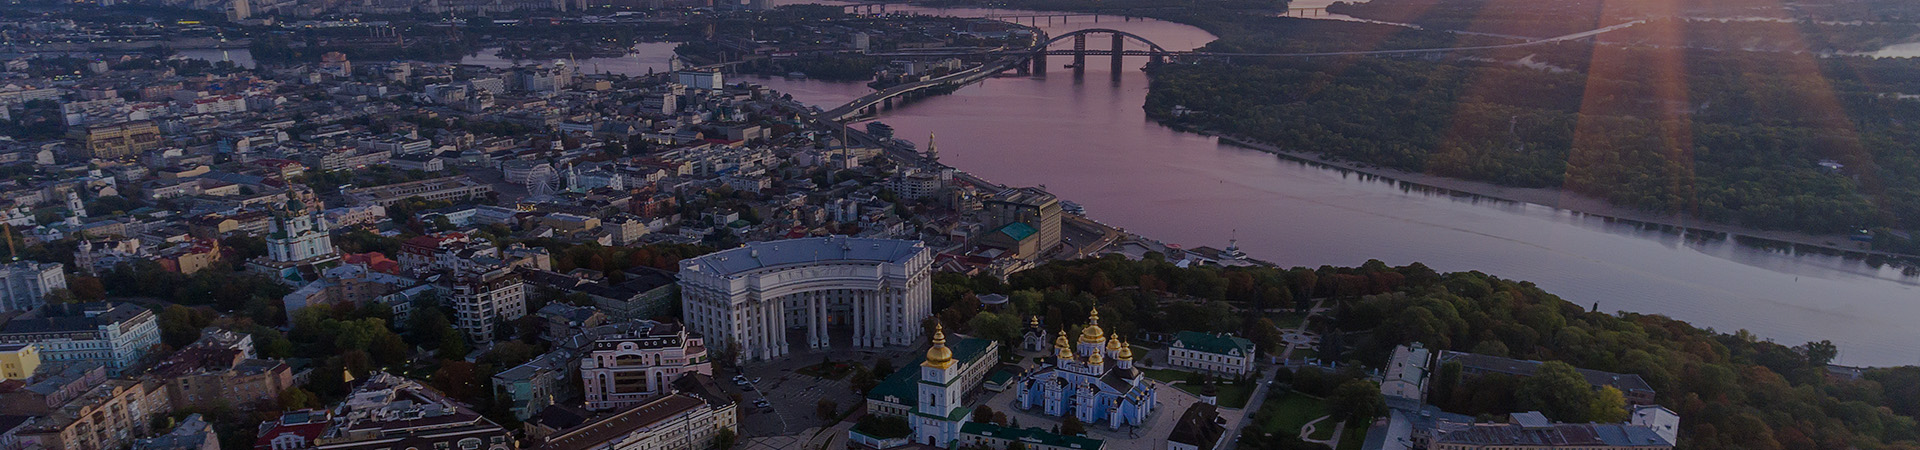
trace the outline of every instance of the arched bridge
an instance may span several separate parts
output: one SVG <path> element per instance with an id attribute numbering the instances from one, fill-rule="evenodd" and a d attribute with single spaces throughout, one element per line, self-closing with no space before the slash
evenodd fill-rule
<path id="1" fill-rule="evenodd" d="M 1089 28 L 1074 31 L 1052 38 L 1036 46 L 1032 56 L 1032 70 L 1036 73 L 1045 73 L 1048 55 L 1067 55 L 1073 57 L 1071 68 L 1085 68 L 1087 55 L 1111 55 L 1112 70 L 1116 74 L 1122 70 L 1122 56 L 1148 56 L 1155 62 L 1160 62 L 1167 56 L 1175 53 L 1139 35 L 1120 30 L 1103 28 Z M 1111 46 L 1106 50 L 1088 49 L 1088 37 L 1097 35 L 1111 35 Z M 1129 40 L 1145 45 L 1146 50 L 1127 50 L 1126 45 Z M 1054 44 L 1071 40 L 1073 48 L 1056 50 L 1051 48 Z"/>

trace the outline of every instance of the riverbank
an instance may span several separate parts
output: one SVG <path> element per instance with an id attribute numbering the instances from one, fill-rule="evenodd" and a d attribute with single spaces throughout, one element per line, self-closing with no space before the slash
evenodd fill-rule
<path id="1" fill-rule="evenodd" d="M 1818 235 L 1786 231 L 1761 230 L 1692 218 L 1682 214 L 1663 214 L 1614 205 L 1603 200 L 1553 188 L 1522 188 L 1407 171 L 1330 158 L 1318 153 L 1285 149 L 1244 138 L 1196 129 L 1182 129 L 1188 132 L 1215 137 L 1222 143 L 1273 154 L 1283 157 L 1417 185 L 1494 199 L 1532 204 L 1601 217 L 1756 239 L 1800 247 L 1807 247 L 1861 257 L 1901 258 L 1911 268 L 1920 256 L 1872 250 L 1868 243 L 1854 241 L 1843 235 Z"/>

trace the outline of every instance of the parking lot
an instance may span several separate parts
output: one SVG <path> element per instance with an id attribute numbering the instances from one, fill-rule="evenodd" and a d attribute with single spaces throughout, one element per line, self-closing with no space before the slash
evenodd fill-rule
<path id="1" fill-rule="evenodd" d="M 799 435 L 809 429 L 827 425 L 826 418 L 817 416 L 817 404 L 822 399 L 833 400 L 841 413 L 862 402 L 862 397 L 850 389 L 851 374 L 832 380 L 794 373 L 799 369 L 820 363 L 826 358 L 870 367 L 880 357 L 891 358 L 899 368 L 909 349 L 839 349 L 791 354 L 773 361 L 745 364 L 744 375 L 725 369 L 716 374 L 719 382 L 731 393 L 739 394 L 742 401 L 741 409 L 743 416 L 740 428 L 743 438 Z M 758 383 L 738 384 L 733 377 L 743 375 L 749 380 L 758 379 Z M 766 407 L 755 405 L 757 400 L 765 400 Z"/>

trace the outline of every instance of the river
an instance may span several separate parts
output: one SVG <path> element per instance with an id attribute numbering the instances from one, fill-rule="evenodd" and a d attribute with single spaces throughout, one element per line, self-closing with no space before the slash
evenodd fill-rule
<path id="1" fill-rule="evenodd" d="M 1661 314 L 1724 331 L 1744 329 L 1788 345 L 1829 338 L 1841 347 L 1840 363 L 1858 365 L 1920 364 L 1920 326 L 1920 280 L 1904 277 L 1896 269 L 1833 256 L 1798 254 L 1737 244 L 1729 240 L 1695 240 L 1544 206 L 1445 192 L 1222 144 L 1213 138 L 1171 130 L 1146 119 L 1141 108 L 1148 85 L 1137 58 L 1116 79 L 1104 57 L 1091 57 L 1084 75 L 1054 66 L 1045 77 L 995 77 L 954 92 L 882 112 L 880 119 L 922 145 L 934 133 L 944 162 L 999 183 L 1039 186 L 1085 206 L 1093 219 L 1173 244 L 1224 246 L 1231 235 L 1254 257 L 1288 266 L 1357 265 L 1374 258 L 1395 265 L 1420 262 L 1442 271 L 1479 271 L 1536 284 L 1572 302 L 1604 310 Z M 1200 29 L 1168 22 L 1083 17 L 1039 26 L 1054 34 L 1095 26 L 1133 32 L 1172 50 L 1192 49 L 1214 38 Z M 869 92 L 863 84 L 770 78 L 748 79 L 793 95 L 796 99 L 829 108 Z M 672 44 L 642 45 L 628 57 L 579 60 L 584 70 L 638 74 L 663 69 Z M 1004 11 L 969 9 L 938 10 L 895 6 L 889 10 L 968 16 Z M 480 55 L 465 62 L 494 65 L 508 62 Z"/>
<path id="2" fill-rule="evenodd" d="M 1834 256 L 1799 254 L 1738 244 L 1728 240 L 1697 240 L 1555 208 L 1438 191 L 1221 144 L 1214 138 L 1171 130 L 1146 119 L 1142 110 L 1148 82 L 1137 59 L 1115 80 L 1104 57 L 1092 57 L 1083 76 L 1055 66 L 1045 77 L 994 77 L 948 95 L 929 98 L 881 113 L 881 120 L 924 147 L 928 134 L 935 135 L 943 162 L 999 183 L 1040 186 L 1087 207 L 1089 217 L 1156 239 L 1188 246 L 1224 246 L 1231 235 L 1254 257 L 1288 266 L 1357 265 L 1374 258 L 1397 266 L 1418 261 L 1441 271 L 1478 271 L 1533 283 L 1576 304 L 1614 311 L 1662 314 L 1728 332 L 1741 328 L 1788 345 L 1829 338 L 1841 347 L 1840 364 L 1891 365 L 1920 363 L 1920 326 L 1920 280 L 1903 276 L 1897 269 Z M 1102 17 L 1039 25 L 1053 35 L 1081 28 L 1112 28 L 1139 34 L 1169 49 L 1191 49 L 1214 39 L 1206 32 L 1181 24 Z M 753 80 L 825 109 L 869 92 L 863 84 L 770 78 Z M 979 16 L 980 10 L 921 10 L 931 13 Z"/>

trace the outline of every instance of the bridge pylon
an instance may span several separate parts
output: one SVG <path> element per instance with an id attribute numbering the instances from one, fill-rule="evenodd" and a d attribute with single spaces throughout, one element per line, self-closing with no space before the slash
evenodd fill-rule
<path id="1" fill-rule="evenodd" d="M 1085 68 L 1085 64 L 1087 45 L 1086 33 L 1074 35 L 1073 50 L 1073 66 L 1077 72 Z"/>
<path id="2" fill-rule="evenodd" d="M 1123 71 L 1123 55 L 1126 36 L 1116 33 L 1112 35 L 1112 46 L 1111 69 L 1112 73 L 1117 75 Z"/>

